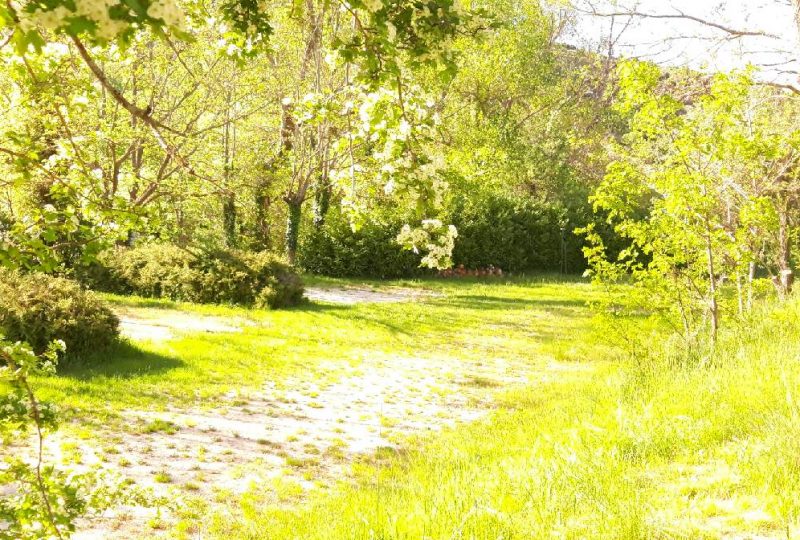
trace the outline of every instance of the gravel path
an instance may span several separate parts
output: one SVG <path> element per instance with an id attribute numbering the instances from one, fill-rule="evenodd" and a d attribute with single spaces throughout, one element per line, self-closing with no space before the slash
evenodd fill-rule
<path id="1" fill-rule="evenodd" d="M 312 301 L 350 305 L 354 305 L 362 303 L 387 303 L 412 301 L 443 296 L 442 294 L 429 291 L 400 287 L 384 288 L 377 290 L 361 287 L 308 287 L 306 291 L 306 297 Z"/>

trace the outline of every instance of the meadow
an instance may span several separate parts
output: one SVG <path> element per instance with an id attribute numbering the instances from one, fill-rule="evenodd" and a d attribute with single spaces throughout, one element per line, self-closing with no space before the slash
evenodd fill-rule
<path id="1" fill-rule="evenodd" d="M 173 327 L 169 338 L 129 340 L 103 359 L 91 358 L 57 376 L 34 381 L 41 396 L 60 405 L 69 419 L 56 440 L 59 455 L 87 463 L 94 460 L 145 490 L 147 500 L 84 522 L 83 533 L 150 538 L 796 538 L 800 532 L 800 409 L 795 394 L 800 385 L 800 304 L 793 300 L 761 312 L 722 335 L 714 362 L 685 362 L 671 343 L 669 331 L 643 318 L 611 321 L 591 308 L 605 293 L 582 280 L 539 276 L 500 280 L 425 280 L 387 283 L 310 279 L 313 288 L 357 287 L 376 291 L 409 290 L 425 293 L 412 301 L 342 305 L 317 301 L 279 312 L 107 296 L 118 312 L 153 322 L 182 314 L 229 322 L 237 332 L 184 331 Z M 637 350 L 620 348 L 619 332 L 637 333 Z"/>

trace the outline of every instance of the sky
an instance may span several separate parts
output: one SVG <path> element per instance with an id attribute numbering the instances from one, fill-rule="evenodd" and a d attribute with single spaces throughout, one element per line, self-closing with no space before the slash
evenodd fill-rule
<path id="1" fill-rule="evenodd" d="M 573 0 L 574 5 L 589 12 L 592 4 L 599 13 L 623 11 L 625 7 L 652 14 L 675 14 L 681 11 L 686 14 L 718 22 L 733 28 L 768 32 L 780 37 L 775 38 L 750 36 L 732 40 L 723 32 L 689 20 L 635 18 L 617 17 L 613 19 L 614 53 L 618 56 L 633 56 L 648 59 L 664 65 L 684 65 L 712 71 L 725 71 L 743 67 L 750 63 L 760 66 L 762 79 L 800 86 L 800 41 L 790 0 L 617 0 L 618 8 L 613 7 L 614 0 Z M 612 18 L 580 14 L 574 28 L 564 37 L 564 41 L 581 47 L 606 51 L 612 23 Z"/>

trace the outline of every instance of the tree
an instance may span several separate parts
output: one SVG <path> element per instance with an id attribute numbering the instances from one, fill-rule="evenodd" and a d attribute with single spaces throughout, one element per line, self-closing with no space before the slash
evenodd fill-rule
<path id="1" fill-rule="evenodd" d="M 693 96 L 685 103 L 662 91 L 664 74 L 652 64 L 631 61 L 620 64 L 620 92 L 616 106 L 629 120 L 630 131 L 615 148 L 616 159 L 609 165 L 605 179 L 592 198 L 596 209 L 604 211 L 617 232 L 631 241 L 631 247 L 621 253 L 617 260 L 609 260 L 602 249 L 601 240 L 590 233 L 594 246 L 586 251 L 599 279 L 619 279 L 627 274 L 649 291 L 648 306 L 674 314 L 687 341 L 695 339 L 699 322 L 706 321 L 711 341 L 715 341 L 726 307 L 721 289 L 730 277 L 738 284 L 738 311 L 745 311 L 743 275 L 752 288 L 753 265 L 757 262 L 770 271 L 789 271 L 788 239 L 789 207 L 786 203 L 796 188 L 796 131 L 787 133 L 776 130 L 766 120 L 763 101 L 749 74 L 715 76 L 708 92 Z M 779 292 L 785 294 L 789 282 L 777 280 Z"/>
<path id="2" fill-rule="evenodd" d="M 390 92 L 395 96 L 393 106 L 402 111 L 406 70 L 425 65 L 451 77 L 456 65 L 449 45 L 457 34 L 478 31 L 483 24 L 480 12 L 463 11 L 454 0 L 437 0 L 422 7 L 406 0 L 368 2 L 292 5 L 284 16 L 278 9 L 268 14 L 258 2 L 226 2 L 219 6 L 220 16 L 230 24 L 217 41 L 222 54 L 244 63 L 266 49 L 267 41 L 274 32 L 271 17 L 302 18 L 308 30 L 301 70 L 304 75 L 312 63 L 319 74 L 322 63 L 322 39 L 331 44 L 327 50 L 337 56 L 340 68 L 347 73 L 346 84 L 350 91 L 356 89 L 363 95 Z M 106 53 L 101 49 L 92 50 L 90 45 L 106 47 L 120 58 L 129 58 L 131 45 L 150 33 L 176 51 L 177 60 L 183 64 L 173 40 L 209 39 L 201 22 L 207 17 L 183 9 L 171 0 L 139 4 L 50 2 L 8 3 L 0 9 L 0 32 L 4 34 L 3 45 L 14 45 L 17 56 L 48 55 L 47 41 L 63 39 L 68 42 L 105 93 L 133 118 L 132 123 L 149 131 L 164 155 L 165 171 L 177 165 L 180 178 L 198 178 L 201 173 L 193 163 L 192 152 L 185 148 L 187 140 L 195 140 L 199 132 L 191 126 L 177 126 L 170 111 L 157 110 L 153 103 L 145 105 L 135 91 L 124 93 L 97 57 Z M 305 199 L 310 185 L 328 174 L 328 165 L 316 158 L 307 161 L 315 167 L 294 169 L 292 178 L 297 185 L 286 192 L 284 199 L 290 202 L 290 215 L 297 215 L 296 209 Z M 309 145 L 294 140 L 294 147 L 326 152 L 330 144 L 317 139 L 325 131 L 318 122 Z M 431 179 L 427 188 L 415 191 L 419 198 L 415 204 L 420 208 L 425 206 L 438 184 Z M 156 191 L 160 181 L 150 181 L 144 189 L 144 195 L 137 193 L 137 200 L 146 199 Z M 289 224 L 289 245 L 294 246 L 297 227 L 295 218 Z M 230 218 L 235 207 L 228 194 L 224 206 Z M 423 168 L 426 162 L 412 159 L 411 168 Z M 226 121 L 221 129 L 230 129 L 231 123 Z M 318 175 L 320 165 L 326 172 Z M 351 170 L 355 167 L 351 152 Z"/>

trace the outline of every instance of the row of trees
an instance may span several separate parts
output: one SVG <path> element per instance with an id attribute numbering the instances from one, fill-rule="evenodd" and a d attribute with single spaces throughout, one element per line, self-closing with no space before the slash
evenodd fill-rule
<path id="1" fill-rule="evenodd" d="M 2 259 L 5 264 L 68 273 L 113 241 L 132 243 L 144 235 L 185 245 L 210 245 L 281 251 L 294 261 L 302 229 L 322 229 L 332 207 L 356 229 L 368 221 L 407 222 L 397 237 L 429 266 L 447 265 L 456 237 L 453 214 L 467 202 L 511 196 L 557 207 L 554 232 L 586 227 L 589 241 L 588 257 L 597 276 L 633 275 L 662 292 L 664 309 L 677 311 L 687 336 L 706 318 L 714 335 L 727 302 L 725 279 L 737 286 L 732 310 L 746 312 L 758 272 L 766 272 L 782 296 L 789 292 L 795 230 L 796 98 L 783 90 L 755 85 L 753 72 L 715 78 L 613 58 L 613 42 L 606 57 L 559 44 L 574 13 L 545 4 L 499 0 L 465 6 L 450 0 L 421 4 L 394 1 L 351 4 L 308 0 L 262 8 L 236 3 L 201 8 L 160 2 L 118 17 L 112 5 L 102 17 L 82 4 L 8 4 L 4 12 L 0 105 L 6 123 L 0 139 Z M 694 18 L 737 38 L 758 34 Z M 661 16 L 630 11 L 629 16 Z"/>
<path id="2" fill-rule="evenodd" d="M 614 115 L 604 103 L 614 73 L 606 61 L 559 45 L 558 39 L 570 16 L 528 2 L 491 1 L 484 8 L 462 9 L 459 2 L 425 3 L 426 24 L 406 18 L 402 2 L 368 3 L 353 10 L 344 4 L 308 0 L 272 6 L 267 31 L 260 38 L 244 37 L 222 15 L 199 22 L 185 5 L 184 30 L 164 21 L 137 31 L 122 30 L 115 45 L 100 27 L 81 29 L 85 36 L 46 18 L 58 8 L 20 8 L 19 23 L 8 31 L 0 80 L 0 106 L 7 121 L 0 139 L 3 202 L 1 211 L 6 262 L 44 270 L 69 269 L 112 241 L 134 242 L 137 237 L 152 236 L 182 244 L 209 244 L 283 251 L 294 260 L 302 227 L 323 227 L 329 209 L 336 205 L 355 227 L 390 213 L 400 214 L 411 225 L 400 241 L 422 253 L 430 267 L 447 262 L 455 234 L 444 209 L 455 194 L 504 193 L 562 205 L 574 215 L 588 215 L 586 199 L 605 166 L 602 142 L 613 127 Z"/>

